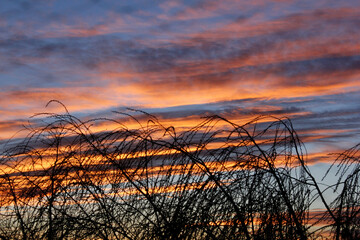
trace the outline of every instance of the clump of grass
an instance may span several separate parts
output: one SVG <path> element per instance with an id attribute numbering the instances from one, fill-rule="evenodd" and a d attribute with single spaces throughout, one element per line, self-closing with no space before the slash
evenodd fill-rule
<path id="1" fill-rule="evenodd" d="M 20 143 L 6 149 L 2 152 L 0 183 L 0 239 L 183 239 L 302 239 L 317 238 L 326 231 L 334 239 L 350 239 L 359 237 L 359 145 L 339 155 L 332 167 L 339 167 L 337 185 L 328 187 L 340 192 L 335 201 L 328 203 L 323 192 L 309 170 L 303 155 L 304 148 L 289 119 L 266 116 L 260 116 L 245 124 L 239 125 L 220 116 L 207 116 L 200 124 L 180 133 L 173 126 L 164 126 L 155 116 L 142 112 L 144 121 L 137 129 L 129 129 L 118 119 L 96 119 L 84 121 L 72 115 L 66 110 L 65 114 L 39 114 L 44 120 L 42 125 L 30 126 L 28 136 Z M 321 201 L 326 211 L 316 216 L 317 222 L 311 212 L 311 206 L 314 201 Z M 110 123 L 115 128 L 102 132 L 92 132 L 92 126 L 99 122 L 103 124 Z M 313 228 L 319 222 L 326 225 L 322 228 Z M 136 120 L 132 115 L 126 115 Z"/>

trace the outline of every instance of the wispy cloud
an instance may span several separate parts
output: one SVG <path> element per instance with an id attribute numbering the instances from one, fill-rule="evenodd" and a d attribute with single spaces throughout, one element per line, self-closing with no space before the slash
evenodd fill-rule
<path id="1" fill-rule="evenodd" d="M 359 101 L 360 83 L 360 33 L 356 30 L 360 23 L 360 6 L 358 1 L 211 1 L 159 1 L 155 3 L 144 1 L 123 2 L 89 1 L 44 1 L 40 4 L 9 1 L 4 2 L 0 11 L 0 105 L 2 129 L 18 129 L 33 113 L 47 111 L 44 106 L 51 99 L 61 100 L 74 114 L 97 116 L 126 106 L 149 110 L 167 123 L 179 126 L 195 124 L 199 117 L 210 114 L 219 114 L 232 119 L 246 119 L 261 114 L 290 116 L 307 142 L 329 145 L 333 139 L 350 137 L 358 131 L 359 110 L 355 103 Z"/>

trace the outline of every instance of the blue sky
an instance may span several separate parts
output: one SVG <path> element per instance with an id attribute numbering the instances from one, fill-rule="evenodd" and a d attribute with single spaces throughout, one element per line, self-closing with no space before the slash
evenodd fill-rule
<path id="1" fill-rule="evenodd" d="M 0 139 L 6 141 L 25 124 L 34 113 L 48 111 L 62 111 L 61 107 L 53 104 L 45 109 L 46 103 L 53 98 L 65 104 L 74 115 L 85 117 L 111 115 L 112 110 L 123 110 L 128 107 L 144 110 L 154 114 L 168 123 L 178 126 L 201 122 L 200 118 L 214 113 L 239 122 L 261 114 L 290 117 L 303 140 L 313 161 L 321 161 L 331 151 L 339 151 L 359 142 L 360 120 L 360 47 L 360 2 L 355 0 L 341 1 L 259 0 L 251 1 L 92 1 L 1 1 L 0 9 Z"/>

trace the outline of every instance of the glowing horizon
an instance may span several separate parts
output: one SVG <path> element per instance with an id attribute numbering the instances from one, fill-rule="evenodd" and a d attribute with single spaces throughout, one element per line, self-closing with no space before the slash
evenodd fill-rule
<path id="1" fill-rule="evenodd" d="M 360 33 L 356 30 L 360 20 L 360 3 L 354 0 L 343 2 L 336 1 L 318 2 L 294 0 L 275 1 L 191 1 L 123 2 L 82 0 L 75 3 L 68 1 L 43 1 L 39 3 L 6 1 L 2 3 L 0 19 L 0 88 L 0 142 L 5 143 L 12 137 L 23 137 L 22 133 L 17 134 L 36 112 L 64 112 L 60 105 L 52 104 L 45 109 L 46 102 L 53 99 L 63 102 L 72 114 L 84 119 L 108 116 L 118 118 L 112 111 L 127 112 L 127 107 L 143 110 L 157 116 L 164 124 L 181 129 L 201 123 L 201 117 L 217 114 L 231 120 L 245 121 L 259 115 L 287 116 L 292 119 L 295 128 L 306 145 L 310 161 L 314 163 L 323 161 L 328 153 L 341 151 L 359 142 L 360 122 L 360 58 Z M 112 126 L 98 125 L 97 132 Z"/>

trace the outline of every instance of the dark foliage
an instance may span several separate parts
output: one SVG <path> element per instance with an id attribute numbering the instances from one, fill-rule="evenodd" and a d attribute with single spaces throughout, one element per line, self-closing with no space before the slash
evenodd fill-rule
<path id="1" fill-rule="evenodd" d="M 42 126 L 29 128 L 29 135 L 20 143 L 6 149 L 2 152 L 0 183 L 0 239 L 314 239 L 326 235 L 332 239 L 360 239 L 359 188 L 359 144 L 338 156 L 331 168 L 337 168 L 338 183 L 325 189 L 314 178 L 304 160 L 303 147 L 289 119 L 260 116 L 242 126 L 218 116 L 209 116 L 200 124 L 186 131 L 177 132 L 175 128 L 163 126 L 154 116 L 143 113 L 147 120 L 135 130 L 126 128 L 121 122 L 111 119 L 97 119 L 85 122 L 67 113 L 62 115 L 47 114 Z M 92 126 L 100 122 L 118 126 L 105 132 L 92 132 Z M 316 201 L 321 203 L 325 210 L 317 214 L 312 213 L 311 206 Z M 330 189 L 338 195 L 331 203 L 325 199 L 324 192 Z"/>

